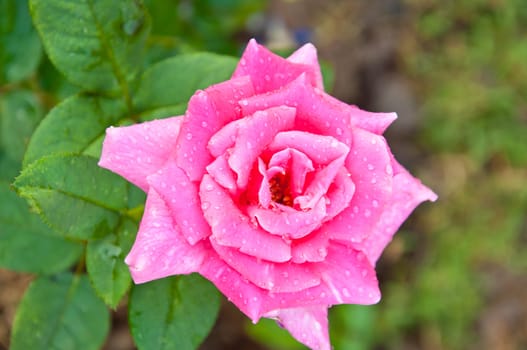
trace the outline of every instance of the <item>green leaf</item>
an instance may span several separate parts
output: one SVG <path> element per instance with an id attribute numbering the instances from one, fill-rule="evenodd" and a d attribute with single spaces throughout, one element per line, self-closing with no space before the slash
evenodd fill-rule
<path id="1" fill-rule="evenodd" d="M 59 272 L 71 266 L 80 256 L 82 252 L 82 245 L 78 243 L 67 241 L 60 237 L 54 236 L 52 231 L 41 221 L 37 215 L 30 213 L 27 204 L 13 192 L 9 190 L 9 184 L 0 181 L 0 266 L 6 268 L 18 271 L 49 274 Z"/>
<path id="2" fill-rule="evenodd" d="M 6 93 L 0 97 L 0 147 L 4 149 L 7 155 L 14 160 L 21 161 L 30 137 L 43 115 L 42 107 L 36 97 L 32 92 L 25 90 L 19 90 Z"/>
<path id="3" fill-rule="evenodd" d="M 115 308 L 130 286 L 131 278 L 127 265 L 123 262 L 132 245 L 137 231 L 137 224 L 130 220 L 124 219 L 116 230 L 116 233 L 98 240 L 89 241 L 87 248 L 86 264 L 90 279 L 97 293 L 109 307 Z"/>
<path id="4" fill-rule="evenodd" d="M 56 153 L 83 153 L 97 140 L 102 138 L 108 126 L 117 124 L 126 112 L 126 107 L 122 101 L 100 97 L 76 95 L 65 100 L 50 111 L 37 128 L 30 140 L 24 159 L 24 167 L 44 156 Z"/>
<path id="5" fill-rule="evenodd" d="M 15 161 L 9 157 L 3 152 L 0 147 L 0 180 L 6 181 L 10 183 L 14 180 L 15 176 L 17 176 L 20 170 L 21 166 L 20 162 Z"/>
<path id="6" fill-rule="evenodd" d="M 35 71 L 42 56 L 42 46 L 38 36 L 31 22 L 27 1 L 11 0 L 0 0 L 0 41 L 0 85 L 4 83 L 15 83 L 28 77 Z"/>
<path id="7" fill-rule="evenodd" d="M 108 92 L 118 92 L 126 97 L 130 91 L 129 84 L 135 77 L 142 64 L 144 47 L 150 28 L 150 20 L 140 0 L 103 1 L 91 0 L 70 1 L 66 0 L 30 0 L 30 8 L 34 23 L 41 37 L 48 55 L 56 67 L 73 83 L 80 86 L 89 91 Z"/>
<path id="8" fill-rule="evenodd" d="M 141 112 L 162 107 L 174 106 L 180 104 L 186 105 L 191 96 L 199 89 L 203 89 L 213 84 L 229 79 L 237 64 L 237 60 L 232 57 L 206 53 L 195 53 L 197 54 L 180 55 L 160 62 L 152 66 L 143 74 L 137 93 L 134 97 L 134 106 Z"/>
<path id="9" fill-rule="evenodd" d="M 26 292 L 17 311 L 15 318 L 11 340 L 11 350 L 39 350 L 72 349 L 95 350 L 101 347 L 109 331 L 109 314 L 104 304 L 95 294 L 86 276 L 73 276 L 69 273 L 53 277 L 40 277 L 33 282 Z"/>
<path id="10" fill-rule="evenodd" d="M 121 211 L 127 207 L 127 184 L 124 179 L 108 171 L 97 166 L 97 159 L 88 156 L 70 155 L 53 155 L 40 159 L 24 169 L 14 184 L 21 196 L 27 198 L 32 208 L 38 212 L 49 225 L 63 236 L 79 239 L 87 239 L 101 237 L 111 232 L 118 225 Z"/>
<path id="11" fill-rule="evenodd" d="M 136 344 L 140 350 L 147 350 L 151 349 L 160 350 L 176 349 L 181 350 L 195 350 L 208 334 L 214 323 L 219 309 L 219 296 L 217 290 L 207 281 L 198 275 L 194 275 L 173 277 L 158 280 L 141 285 L 135 285 L 132 290 L 129 308 L 129 320 L 132 334 Z"/>

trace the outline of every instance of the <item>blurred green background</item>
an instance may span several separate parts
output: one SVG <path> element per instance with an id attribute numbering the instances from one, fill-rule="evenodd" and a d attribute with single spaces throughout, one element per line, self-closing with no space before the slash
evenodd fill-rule
<path id="1" fill-rule="evenodd" d="M 278 51 L 287 52 L 307 41 L 315 43 L 323 60 L 334 72 L 332 95 L 368 110 L 398 112 L 399 118 L 389 130 L 386 136 L 396 157 L 426 184 L 439 194 L 438 202 L 420 206 L 401 229 L 380 260 L 378 270 L 383 300 L 376 306 L 336 306 L 331 311 L 331 336 L 335 350 L 370 349 L 527 349 L 527 3 L 523 0 L 466 0 L 452 1 L 412 0 L 328 1 L 306 0 L 207 0 L 203 1 L 163 0 L 145 0 L 153 21 L 153 35 L 150 41 L 149 61 L 153 62 L 181 52 L 204 50 L 239 55 L 249 37 L 254 37 Z M 11 181 L 18 172 L 24 149 L 33 130 L 48 110 L 61 99 L 75 92 L 76 88 L 65 81 L 45 57 L 24 3 L 20 0 L 15 27 L 9 20 L 0 21 L 0 37 L 6 49 L 0 53 L 0 181 Z M 275 350 L 304 349 L 270 320 L 253 326 L 229 304 L 225 302 L 217 325 L 200 349 L 266 349 Z M 30 277 L 0 270 L 0 350 L 7 341 L 14 308 Z M 114 328 L 106 349 L 134 349 L 126 329 L 126 312 L 120 309 L 114 313 Z M 22 128 L 28 138 L 11 140 L 11 128 Z M 5 42 L 8 30 L 19 31 L 17 42 Z M 17 114 L 17 123 L 11 126 L 2 115 Z M 12 9 L 0 8 L 1 16 Z"/>

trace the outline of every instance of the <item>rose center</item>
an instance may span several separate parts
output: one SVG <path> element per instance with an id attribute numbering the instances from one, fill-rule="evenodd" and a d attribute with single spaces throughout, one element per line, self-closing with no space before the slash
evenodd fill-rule
<path id="1" fill-rule="evenodd" d="M 293 198 L 289 184 L 289 176 L 281 174 L 277 174 L 269 180 L 269 186 L 271 194 L 271 198 L 274 202 L 292 207 L 293 205 Z"/>

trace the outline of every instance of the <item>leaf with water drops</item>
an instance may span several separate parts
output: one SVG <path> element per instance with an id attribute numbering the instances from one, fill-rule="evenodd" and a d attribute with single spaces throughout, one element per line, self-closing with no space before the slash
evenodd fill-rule
<path id="1" fill-rule="evenodd" d="M 218 292 L 210 283 L 198 275 L 194 274 L 189 276 L 170 277 L 140 285 L 135 285 L 132 290 L 129 309 L 130 326 L 136 344 L 140 350 L 166 350 L 170 349 L 187 350 L 195 350 L 207 335 L 214 324 L 220 306 Z"/>
<path id="2" fill-rule="evenodd" d="M 76 276 L 67 273 L 56 276 L 48 277 L 40 277 L 33 281 L 23 297 L 16 314 L 11 339 L 11 350 L 28 350 L 71 349 L 96 350 L 102 346 L 109 329 L 109 314 L 104 304 L 95 294 L 86 276 Z"/>
<path id="3" fill-rule="evenodd" d="M 30 0 L 30 8 L 34 23 L 41 37 L 48 56 L 57 68 L 73 83 L 90 91 L 113 93 L 118 92 L 120 96 L 130 97 L 130 83 L 135 77 L 142 64 L 144 47 L 150 30 L 150 20 L 142 3 L 138 0 L 104 1 L 86 0 L 78 1 L 56 0 Z"/>
<path id="4" fill-rule="evenodd" d="M 137 93 L 134 97 L 134 105 L 138 110 L 142 112 L 163 107 L 169 107 L 173 110 L 184 110 L 187 103 L 191 96 L 199 89 L 203 89 L 213 84 L 229 79 L 236 66 L 237 62 L 236 58 L 208 53 L 194 53 L 196 54 L 181 55 L 164 60 L 152 66 L 143 73 Z"/>
<path id="5" fill-rule="evenodd" d="M 78 239 L 87 239 L 101 237 L 112 232 L 119 223 L 121 212 L 128 207 L 128 189 L 126 181 L 120 177 L 97 166 L 97 159 L 89 156 L 75 155 L 52 155 L 38 160 L 25 168 L 14 184 L 19 194 L 27 199 L 33 209 L 39 213 L 42 217 L 52 228 L 63 236 Z"/>
<path id="6" fill-rule="evenodd" d="M 129 219 L 123 218 L 115 233 L 100 239 L 90 241 L 87 246 L 86 264 L 88 273 L 91 281 L 97 293 L 109 307 L 115 308 L 130 286 L 131 278 L 128 268 L 124 260 L 132 245 L 137 231 L 137 224 Z"/>
<path id="7" fill-rule="evenodd" d="M 49 112 L 35 131 L 30 140 L 24 159 L 24 167 L 44 156 L 56 153 L 87 153 L 104 135 L 105 130 L 108 126 L 117 124 L 126 114 L 126 108 L 123 101 L 101 97 L 78 94 L 64 100 Z M 91 154 L 95 157 L 99 154 Z"/>

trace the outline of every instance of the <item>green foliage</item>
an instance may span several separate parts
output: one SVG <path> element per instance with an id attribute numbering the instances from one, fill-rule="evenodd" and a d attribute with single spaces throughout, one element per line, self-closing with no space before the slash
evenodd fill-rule
<path id="1" fill-rule="evenodd" d="M 131 281 L 130 274 L 127 266 L 124 262 L 126 255 L 130 250 L 134 240 L 137 229 L 137 224 L 129 219 L 122 219 L 117 228 L 115 234 L 111 234 L 99 239 L 90 241 L 87 246 L 86 259 L 87 270 L 93 286 L 97 293 L 109 307 L 116 308 L 120 300 L 129 289 Z"/>
<path id="2" fill-rule="evenodd" d="M 151 282 L 147 284 L 134 286 L 132 290 L 129 311 L 129 320 L 133 337 L 139 349 L 144 350 L 154 349 L 159 350 L 172 349 L 191 350 L 196 349 L 206 336 L 214 324 L 219 308 L 219 295 L 216 289 L 207 281 L 197 275 L 171 277 Z"/>
<path id="3" fill-rule="evenodd" d="M 52 277 L 40 277 L 32 283 L 26 292 L 20 305 L 15 319 L 11 345 L 10 349 L 15 350 L 40 349 L 44 350 L 57 349 L 77 349 L 96 350 L 102 345 L 109 329 L 109 314 L 104 304 L 95 294 L 88 281 L 87 276 L 73 276 L 69 274 L 62 274 Z"/>
<path id="4" fill-rule="evenodd" d="M 31 0 L 30 5 L 33 21 L 41 37 L 48 56 L 55 65 L 70 81 L 86 90 L 109 93 L 118 92 L 128 99 L 129 85 L 135 77 L 138 70 L 141 66 L 145 42 L 150 30 L 150 20 L 140 2 L 131 0 L 121 1 L 98 1 L 94 0 L 74 1 L 61 1 Z"/>
<path id="5" fill-rule="evenodd" d="M 12 270 L 42 274 L 50 274 L 62 271 L 69 267 L 80 257 L 82 250 L 82 245 L 56 236 L 46 225 L 42 223 L 37 215 L 28 213 L 27 204 L 12 191 L 7 183 L 0 180 L 0 267 L 12 269 Z"/>
<path id="6" fill-rule="evenodd" d="M 10 345 L 12 349 L 97 349 L 101 347 L 109 330 L 108 308 L 116 308 L 131 287 L 131 277 L 124 260 L 135 238 L 145 199 L 144 193 L 118 176 L 97 166 L 106 127 L 183 114 L 189 99 L 196 90 L 229 78 L 237 62 L 234 58 L 207 53 L 173 54 L 206 47 L 194 44 L 210 29 L 218 36 L 238 30 L 249 11 L 256 8 L 255 2 L 230 2 L 227 7 L 210 3 L 195 6 L 212 17 L 219 10 L 232 20 L 221 21 L 217 18 L 215 26 L 194 32 L 200 34 L 181 45 L 173 45 L 183 37 L 182 28 L 171 22 L 154 22 L 154 36 L 150 36 L 151 18 L 142 2 L 137 0 L 118 1 L 86 0 L 81 1 L 45 0 L 16 1 L 0 0 L 0 144 L 0 267 L 39 275 L 27 291 L 17 312 Z M 174 348 L 195 349 L 210 331 L 219 309 L 219 293 L 199 276 L 186 276 L 138 286 L 133 289 L 130 315 L 135 341 L 140 349 Z M 156 17 L 167 9 L 169 1 L 155 3 L 147 2 Z M 219 45 L 229 52 L 238 51 L 230 40 L 214 40 L 208 42 Z M 63 272 L 77 263 L 75 275 Z M 13 189 L 30 204 L 16 196 Z"/>
<path id="7" fill-rule="evenodd" d="M 42 46 L 37 34 L 31 23 L 31 18 L 29 14 L 27 2 L 15 0 L 0 0 L 0 28 L 0 68 L 0 85 L 7 83 L 15 83 L 27 78 L 34 72 L 42 56 Z"/>
<path id="8" fill-rule="evenodd" d="M 118 225 L 120 210 L 126 208 L 127 202 L 127 185 L 124 179 L 97 166 L 97 159 L 87 156 L 65 155 L 53 155 L 40 159 L 24 169 L 14 184 L 20 195 L 28 199 L 31 206 L 53 228 L 63 236 L 75 239 L 85 239 L 96 238 L 109 233 Z"/>

